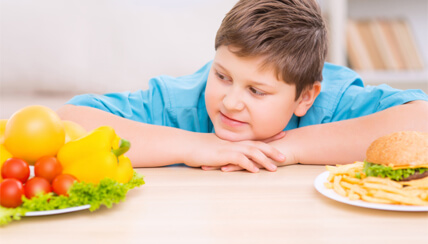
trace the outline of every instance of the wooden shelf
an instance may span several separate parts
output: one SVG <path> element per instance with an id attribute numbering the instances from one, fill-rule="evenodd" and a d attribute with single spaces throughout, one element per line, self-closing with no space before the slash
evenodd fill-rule
<path id="1" fill-rule="evenodd" d="M 329 31 L 329 43 L 330 41 L 328 61 L 338 65 L 348 66 L 347 60 L 346 41 L 346 23 L 349 18 L 390 18 L 401 17 L 408 19 L 419 42 L 422 46 L 421 53 L 425 62 L 425 70 L 419 71 L 357 71 L 363 79 L 364 83 L 373 85 L 380 84 L 386 84 L 404 89 L 411 88 L 420 88 L 428 92 L 428 50 L 424 43 L 428 42 L 427 36 L 428 30 L 428 18 L 425 11 L 427 4 L 424 0 L 416 0 L 406 1 L 403 6 L 402 2 L 398 0 L 391 1 L 387 0 L 319 0 L 323 11 L 327 19 Z"/>
<path id="2" fill-rule="evenodd" d="M 423 59 L 428 62 L 428 49 L 425 45 L 428 41 L 428 17 L 425 10 L 428 5 L 425 0 L 416 0 L 406 1 L 406 4 L 399 8 L 396 6 L 401 6 L 402 2 L 397 0 L 391 2 L 388 0 L 378 0 L 374 1 L 370 0 L 319 0 L 323 11 L 327 19 L 329 32 L 329 40 L 330 44 L 328 61 L 338 65 L 347 65 L 346 38 L 346 25 L 348 18 L 361 18 L 365 19 L 370 18 L 392 18 L 396 17 L 408 19 L 416 36 L 417 41 L 420 45 Z"/>

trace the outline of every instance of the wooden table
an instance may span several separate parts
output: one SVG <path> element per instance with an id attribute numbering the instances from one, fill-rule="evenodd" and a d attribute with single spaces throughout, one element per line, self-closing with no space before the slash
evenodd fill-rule
<path id="1" fill-rule="evenodd" d="M 129 243 L 253 243 L 378 243 L 412 243 L 428 243 L 428 212 L 398 212 L 368 209 L 348 205 L 331 200 L 318 193 L 313 186 L 314 178 L 326 169 L 322 166 L 295 165 L 280 168 L 274 173 L 263 171 L 255 174 L 243 172 L 224 173 L 217 171 L 208 171 L 182 166 L 174 166 L 162 168 L 142 168 L 136 170 L 145 176 L 146 185 L 128 192 L 127 200 L 110 209 L 102 208 L 92 213 L 88 210 L 58 215 L 35 217 L 25 217 L 19 221 L 15 221 L 0 229 L 1 244 L 24 243 L 112 243 L 122 244 Z"/>

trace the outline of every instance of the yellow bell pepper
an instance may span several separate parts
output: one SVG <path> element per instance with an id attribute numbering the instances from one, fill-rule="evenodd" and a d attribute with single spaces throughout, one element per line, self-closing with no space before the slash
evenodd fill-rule
<path id="1" fill-rule="evenodd" d="M 123 155 L 118 157 L 119 160 L 118 167 L 116 174 L 115 180 L 119 182 L 120 183 L 127 183 L 133 177 L 134 173 L 133 167 L 130 160 L 127 156 Z"/>
<path id="2" fill-rule="evenodd" d="M 0 144 L 0 171 L 1 169 L 1 168 L 4 162 L 8 159 L 12 157 L 12 154 L 8 152 L 6 148 L 2 145 L 4 144 Z M 0 173 L 0 182 L 2 181 L 2 177 Z"/>
<path id="3" fill-rule="evenodd" d="M 101 180 L 105 178 L 110 178 L 114 180 L 120 179 L 121 184 L 129 181 L 133 174 L 133 168 L 128 158 L 123 155 L 130 147 L 130 142 L 117 136 L 113 128 L 108 126 L 103 126 L 94 130 L 85 136 L 69 142 L 64 145 L 58 152 L 57 157 L 63 167 L 63 173 L 75 176 L 78 180 L 97 184 Z M 132 173 L 131 177 L 123 176 L 128 174 Z M 122 173 L 118 173 L 119 169 Z"/>

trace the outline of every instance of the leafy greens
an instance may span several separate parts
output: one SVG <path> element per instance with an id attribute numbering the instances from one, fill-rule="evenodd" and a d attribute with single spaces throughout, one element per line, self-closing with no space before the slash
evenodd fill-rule
<path id="1" fill-rule="evenodd" d="M 96 211 L 102 204 L 111 209 L 113 204 L 125 200 L 128 190 L 138 187 L 144 184 L 143 176 L 134 171 L 134 174 L 132 178 L 128 183 L 122 184 L 108 178 L 102 180 L 97 184 L 81 182 L 77 182 L 70 188 L 68 197 L 55 195 L 54 193 L 50 193 L 41 195 L 28 199 L 24 196 L 22 205 L 16 208 L 5 208 L 0 206 L 0 226 L 5 225 L 14 220 L 18 220 L 27 212 L 53 210 L 85 205 L 89 204 L 90 206 L 89 211 Z"/>
<path id="2" fill-rule="evenodd" d="M 428 168 L 413 168 L 399 169 L 393 170 L 392 167 L 366 162 L 364 162 L 364 167 L 363 171 L 367 177 L 368 176 L 380 177 L 384 178 L 386 177 L 396 181 L 399 181 L 408 177 L 416 173 L 420 173 L 421 174 L 427 171 L 428 171 Z"/>

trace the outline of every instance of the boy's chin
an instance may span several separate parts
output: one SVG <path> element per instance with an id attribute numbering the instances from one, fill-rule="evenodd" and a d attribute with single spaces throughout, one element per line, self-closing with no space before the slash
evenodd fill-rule
<path id="1" fill-rule="evenodd" d="M 243 134 L 234 133 L 229 131 L 221 131 L 217 132 L 217 130 L 215 133 L 217 137 L 221 138 L 219 139 L 235 142 L 249 140 L 255 140 L 251 136 Z"/>

